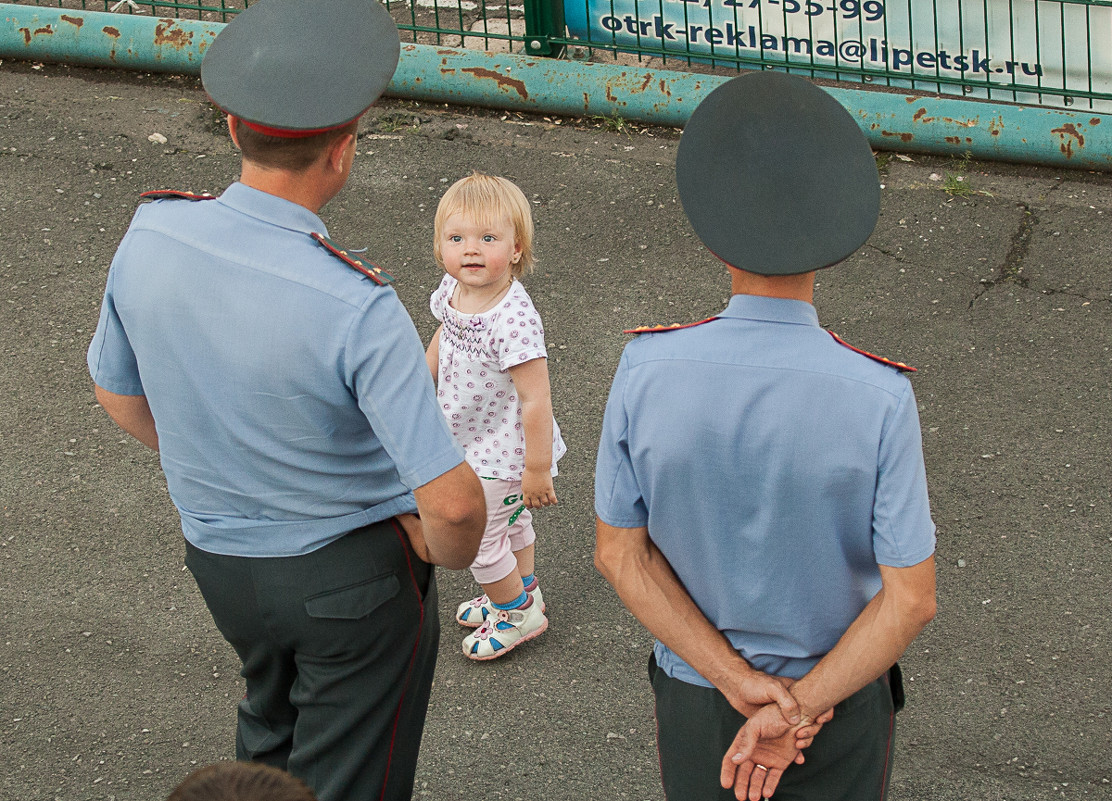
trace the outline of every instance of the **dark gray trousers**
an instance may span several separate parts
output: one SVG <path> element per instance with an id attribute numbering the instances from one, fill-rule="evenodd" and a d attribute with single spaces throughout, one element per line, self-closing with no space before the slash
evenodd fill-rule
<path id="1" fill-rule="evenodd" d="M 824 725 L 811 746 L 804 750 L 805 764 L 790 766 L 785 772 L 773 797 L 775 801 L 884 801 L 890 775 L 895 712 L 889 675 L 884 675 L 835 707 L 834 719 Z M 717 689 L 698 686 L 668 677 L 650 658 L 649 675 L 656 699 L 658 746 L 665 796 L 671 801 L 736 801 L 733 791 L 719 787 L 721 760 L 746 718 L 736 711 Z"/>
<path id="2" fill-rule="evenodd" d="M 214 555 L 187 544 L 186 559 L 218 628 L 241 658 L 247 693 L 239 704 L 236 755 L 239 760 L 260 762 L 284 769 L 304 780 L 322 801 L 409 801 L 437 653 L 439 625 L 433 568 L 416 557 L 399 526 L 393 520 L 361 528 L 308 555 L 283 558 L 248 558 Z"/>

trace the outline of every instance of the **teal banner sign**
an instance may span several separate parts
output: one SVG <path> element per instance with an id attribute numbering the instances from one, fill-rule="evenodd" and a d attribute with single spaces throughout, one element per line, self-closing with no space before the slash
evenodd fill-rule
<path id="1" fill-rule="evenodd" d="M 716 55 L 752 59 L 752 66 L 784 64 L 816 68 L 818 77 L 877 82 L 881 84 L 1054 107 L 1073 106 L 1112 113 L 1112 101 L 1077 99 L 1070 92 L 1112 93 L 1112 7 L 1048 0 L 909 0 L 897 3 L 876 0 L 566 0 L 565 17 L 572 36 L 633 51 L 658 49 L 709 61 Z M 868 72 L 888 72 L 884 78 L 869 76 Z"/>

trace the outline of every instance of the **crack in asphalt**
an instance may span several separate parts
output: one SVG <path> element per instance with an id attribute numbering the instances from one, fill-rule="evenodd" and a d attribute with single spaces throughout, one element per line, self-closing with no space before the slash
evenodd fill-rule
<path id="1" fill-rule="evenodd" d="M 969 308 L 973 307 L 976 302 L 999 283 L 1012 283 L 1023 288 L 1029 288 L 1028 279 L 1022 275 L 1023 264 L 1028 252 L 1031 235 L 1039 220 L 1026 202 L 1017 202 L 1017 207 L 1023 211 L 1018 227 L 1011 239 L 1010 247 L 999 268 L 999 278 L 983 279 L 979 290 L 970 301 Z"/>
<path id="2" fill-rule="evenodd" d="M 982 279 L 980 288 L 970 302 L 969 309 L 990 290 L 1000 284 L 1010 284 L 1033 291 L 1045 296 L 1061 295 L 1080 299 L 1092 303 L 1096 302 L 1112 304 L 1112 298 L 1094 298 L 1082 292 L 1075 292 L 1057 288 L 1045 288 L 1037 289 L 1030 286 L 1029 279 L 1022 274 L 1024 263 L 1028 253 L 1032 233 L 1039 224 L 1039 218 L 1026 202 L 1017 202 L 1017 207 L 1024 210 L 1019 225 L 1012 237 L 1010 247 L 999 268 L 999 277 L 991 279 Z"/>

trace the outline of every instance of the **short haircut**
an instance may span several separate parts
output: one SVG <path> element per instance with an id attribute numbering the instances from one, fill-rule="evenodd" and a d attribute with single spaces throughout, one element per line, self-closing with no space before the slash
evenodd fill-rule
<path id="1" fill-rule="evenodd" d="M 519 278 L 533 269 L 535 262 L 533 248 L 534 226 L 530 204 L 521 189 L 507 179 L 476 172 L 454 183 L 447 191 L 439 202 L 434 222 L 434 255 L 438 264 L 443 267 L 440 239 L 445 221 L 454 214 L 460 213 L 471 217 L 482 225 L 504 220 L 508 221 L 514 230 L 515 244 L 521 246 L 521 256 L 517 263 L 509 265 L 512 277 Z"/>
<path id="2" fill-rule="evenodd" d="M 240 120 L 237 130 L 237 140 L 243 158 L 261 167 L 296 172 L 302 172 L 316 162 L 332 144 L 345 135 L 357 133 L 359 121 L 355 120 L 339 128 L 305 137 L 285 137 L 268 135 L 256 131 Z"/>
<path id="3" fill-rule="evenodd" d="M 222 762 L 193 771 L 172 793 L 166 801 L 317 801 L 315 795 L 302 781 L 279 769 L 258 763 L 240 762 Z"/>

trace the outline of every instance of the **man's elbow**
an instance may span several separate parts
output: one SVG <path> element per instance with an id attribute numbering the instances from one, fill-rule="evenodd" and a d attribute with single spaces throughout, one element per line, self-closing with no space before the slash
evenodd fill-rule
<path id="1" fill-rule="evenodd" d="M 915 596 L 904 606 L 903 613 L 904 625 L 917 636 L 935 617 L 937 613 L 937 603 L 935 594 L 931 592 Z"/>
<path id="2" fill-rule="evenodd" d="M 452 503 L 440 507 L 437 511 L 437 516 L 442 525 L 451 529 L 475 532 L 476 528 L 480 532 L 485 528 L 486 518 L 486 509 L 482 497 L 460 498 Z"/>
<path id="3" fill-rule="evenodd" d="M 436 563 L 448 569 L 459 570 L 469 567 L 473 562 L 479 548 L 486 525 L 486 509 L 480 498 L 478 503 L 460 502 L 448 505 L 438 510 L 435 533 L 427 536 L 430 548 L 437 554 Z"/>
<path id="4" fill-rule="evenodd" d="M 599 573 L 610 582 L 616 570 L 619 559 L 618 549 L 611 545 L 597 541 L 594 553 L 594 564 Z"/>
<path id="5" fill-rule="evenodd" d="M 920 629 L 929 624 L 935 617 L 937 613 L 937 600 L 933 592 L 931 594 L 922 599 L 917 606 L 918 618 L 920 625 Z"/>
<path id="6" fill-rule="evenodd" d="M 609 579 L 608 572 L 608 566 L 603 551 L 597 544 L 594 553 L 594 565 L 597 571 L 606 578 Z"/>
<path id="7" fill-rule="evenodd" d="M 625 540 L 617 536 L 611 536 L 614 530 L 597 520 L 596 525 L 596 540 L 594 554 L 594 564 L 599 573 L 610 583 L 614 584 L 615 578 L 620 574 L 623 564 L 627 560 L 629 553 Z"/>

